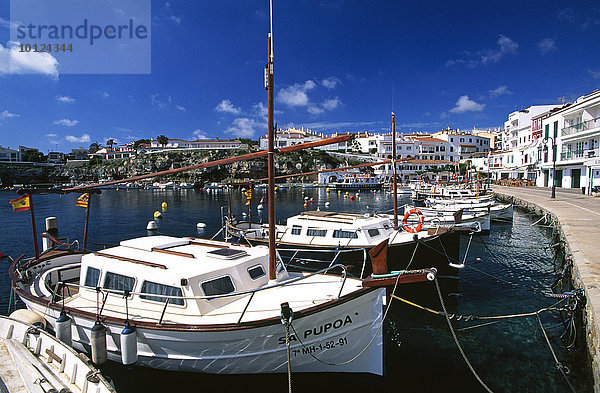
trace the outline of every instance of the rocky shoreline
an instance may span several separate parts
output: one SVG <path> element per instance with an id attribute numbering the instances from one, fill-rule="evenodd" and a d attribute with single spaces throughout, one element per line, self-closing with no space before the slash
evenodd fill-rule
<path id="1" fill-rule="evenodd" d="M 0 176 L 2 186 L 48 184 L 57 185 L 71 183 L 95 182 L 124 179 L 135 176 L 193 165 L 248 153 L 248 150 L 236 150 L 226 151 L 221 150 L 204 152 L 170 152 L 154 154 L 143 154 L 130 158 L 98 162 L 92 161 L 69 161 L 63 165 L 53 166 L 28 166 L 21 164 L 4 164 L 0 166 Z M 202 184 L 214 182 L 235 181 L 263 178 L 267 177 L 267 159 L 262 158 L 181 173 L 171 176 L 164 176 L 156 180 L 163 181 L 182 181 Z M 287 175 L 334 168 L 342 165 L 342 161 L 319 150 L 305 150 L 277 156 L 275 164 L 278 175 Z M 316 181 L 316 175 L 309 175 L 302 179 L 293 179 L 290 181 Z"/>

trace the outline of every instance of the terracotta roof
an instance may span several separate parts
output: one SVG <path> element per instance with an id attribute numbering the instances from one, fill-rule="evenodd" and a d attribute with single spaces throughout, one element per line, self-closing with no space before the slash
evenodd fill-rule
<path id="1" fill-rule="evenodd" d="M 446 142 L 445 140 L 431 137 L 422 137 L 410 136 L 406 138 L 422 141 L 426 141 L 439 142 Z"/>

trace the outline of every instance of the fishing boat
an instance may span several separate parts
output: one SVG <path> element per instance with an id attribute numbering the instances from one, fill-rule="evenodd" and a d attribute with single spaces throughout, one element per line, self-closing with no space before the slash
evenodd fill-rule
<path id="1" fill-rule="evenodd" d="M 498 203 L 495 199 L 491 198 L 480 197 L 478 198 L 446 199 L 432 199 L 428 198 L 425 203 L 428 208 L 439 211 L 454 212 L 462 210 L 466 213 L 473 212 L 471 213 L 485 212 L 489 213 L 491 220 L 505 221 L 506 220 L 512 220 L 513 216 L 513 205 Z"/>
<path id="2" fill-rule="evenodd" d="M 383 181 L 378 177 L 374 175 L 369 174 L 357 173 L 346 173 L 335 181 L 330 183 L 330 187 L 336 190 L 374 190 L 381 189 L 383 185 Z"/>
<path id="3" fill-rule="evenodd" d="M 46 249 L 29 260 L 15 259 L 9 270 L 13 289 L 27 307 L 47 320 L 59 336 L 70 340 L 75 348 L 88 352 L 96 365 L 108 360 L 160 369 L 223 374 L 239 374 L 300 372 L 383 373 L 383 300 L 386 289 L 378 287 L 377 276 L 367 282 L 348 276 L 343 264 L 333 264 L 317 272 L 288 272 L 275 249 L 274 144 L 273 98 L 274 94 L 272 37 L 269 33 L 267 75 L 268 101 L 268 150 L 112 182 L 136 181 L 248 159 L 267 156 L 269 177 L 268 185 L 269 247 L 251 247 L 189 237 L 150 236 L 125 240 L 114 246 L 95 252 L 87 251 L 85 230 L 82 250 L 56 248 L 57 238 L 51 239 L 53 246 Z M 435 279 L 435 270 L 418 272 L 414 275 L 397 274 L 396 284 L 406 278 L 409 282 Z M 292 150 L 349 140 L 353 137 L 347 135 L 285 148 Z M 66 189 L 61 192 L 87 192 L 90 188 Z M 342 273 L 332 274 L 336 268 Z"/>
<path id="4" fill-rule="evenodd" d="M 489 233 L 491 225 L 490 221 L 491 215 L 486 211 L 465 211 L 464 209 L 454 210 L 447 210 L 422 207 L 417 208 L 424 215 L 424 228 L 443 226 L 447 226 L 472 228 L 474 232 Z M 406 204 L 404 207 L 404 214 L 406 214 L 417 207 Z"/>
<path id="5" fill-rule="evenodd" d="M 310 267 L 316 270 L 340 260 L 344 261 L 354 275 L 362 277 L 371 273 L 370 259 L 368 251 L 383 241 L 388 243 L 388 263 L 391 270 L 415 269 L 435 267 L 441 275 L 456 275 L 457 271 L 448 265 L 448 259 L 458 259 L 460 237 L 456 231 L 438 231 L 432 224 L 430 229 L 421 230 L 422 225 L 418 221 L 420 212 L 415 212 L 417 223 L 408 224 L 395 230 L 392 217 L 384 214 L 358 214 L 324 211 L 306 211 L 288 218 L 285 224 L 276 225 L 276 245 L 287 266 L 303 269 Z M 270 240 L 267 224 L 225 219 L 227 234 L 233 236 L 232 241 L 253 245 L 266 245 Z"/>
<path id="6" fill-rule="evenodd" d="M 27 320 L 27 311 L 22 309 L 14 312 L 10 317 L 0 316 L 0 379 L 3 392 L 78 392 L 115 393 L 113 386 L 88 359 L 44 330 L 42 326 L 36 326 L 25 322 L 21 319 Z"/>

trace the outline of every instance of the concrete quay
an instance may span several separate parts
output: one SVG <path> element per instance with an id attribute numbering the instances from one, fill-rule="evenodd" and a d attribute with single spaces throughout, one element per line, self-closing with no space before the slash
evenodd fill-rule
<path id="1" fill-rule="evenodd" d="M 498 199 L 506 201 L 541 214 L 549 213 L 560 227 L 560 232 L 565 243 L 565 255 L 571 257 L 573 261 L 572 279 L 575 287 L 583 289 L 587 299 L 584 318 L 586 322 L 586 341 L 592 364 L 592 370 L 594 382 L 594 391 L 600 393 L 600 197 L 583 195 L 580 190 L 556 188 L 556 199 L 551 199 L 551 189 L 535 187 L 510 187 L 493 185 L 493 189 Z"/>

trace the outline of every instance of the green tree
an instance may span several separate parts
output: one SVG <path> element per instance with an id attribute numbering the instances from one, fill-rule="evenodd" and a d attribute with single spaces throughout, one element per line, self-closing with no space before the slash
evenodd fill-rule
<path id="1" fill-rule="evenodd" d="M 108 150 L 112 150 L 112 148 L 115 143 L 114 139 L 111 138 L 109 139 L 105 142 L 107 146 L 110 149 Z"/>
<path id="2" fill-rule="evenodd" d="M 28 162 L 42 162 L 44 159 L 44 154 L 38 151 L 28 150 L 29 151 L 25 151 L 22 155 L 22 160 Z"/>
<path id="3" fill-rule="evenodd" d="M 98 142 L 94 142 L 92 143 L 91 143 L 88 150 L 89 150 L 89 153 L 94 153 L 101 149 L 103 147 Z"/>
<path id="4" fill-rule="evenodd" d="M 150 140 L 148 139 L 140 139 L 135 141 L 134 142 L 134 146 L 133 144 L 134 149 L 137 149 L 140 145 L 141 144 L 150 144 Z"/>
<path id="5" fill-rule="evenodd" d="M 169 138 L 164 135 L 160 134 L 157 138 L 158 143 L 162 145 L 163 147 L 167 145 Z"/>

